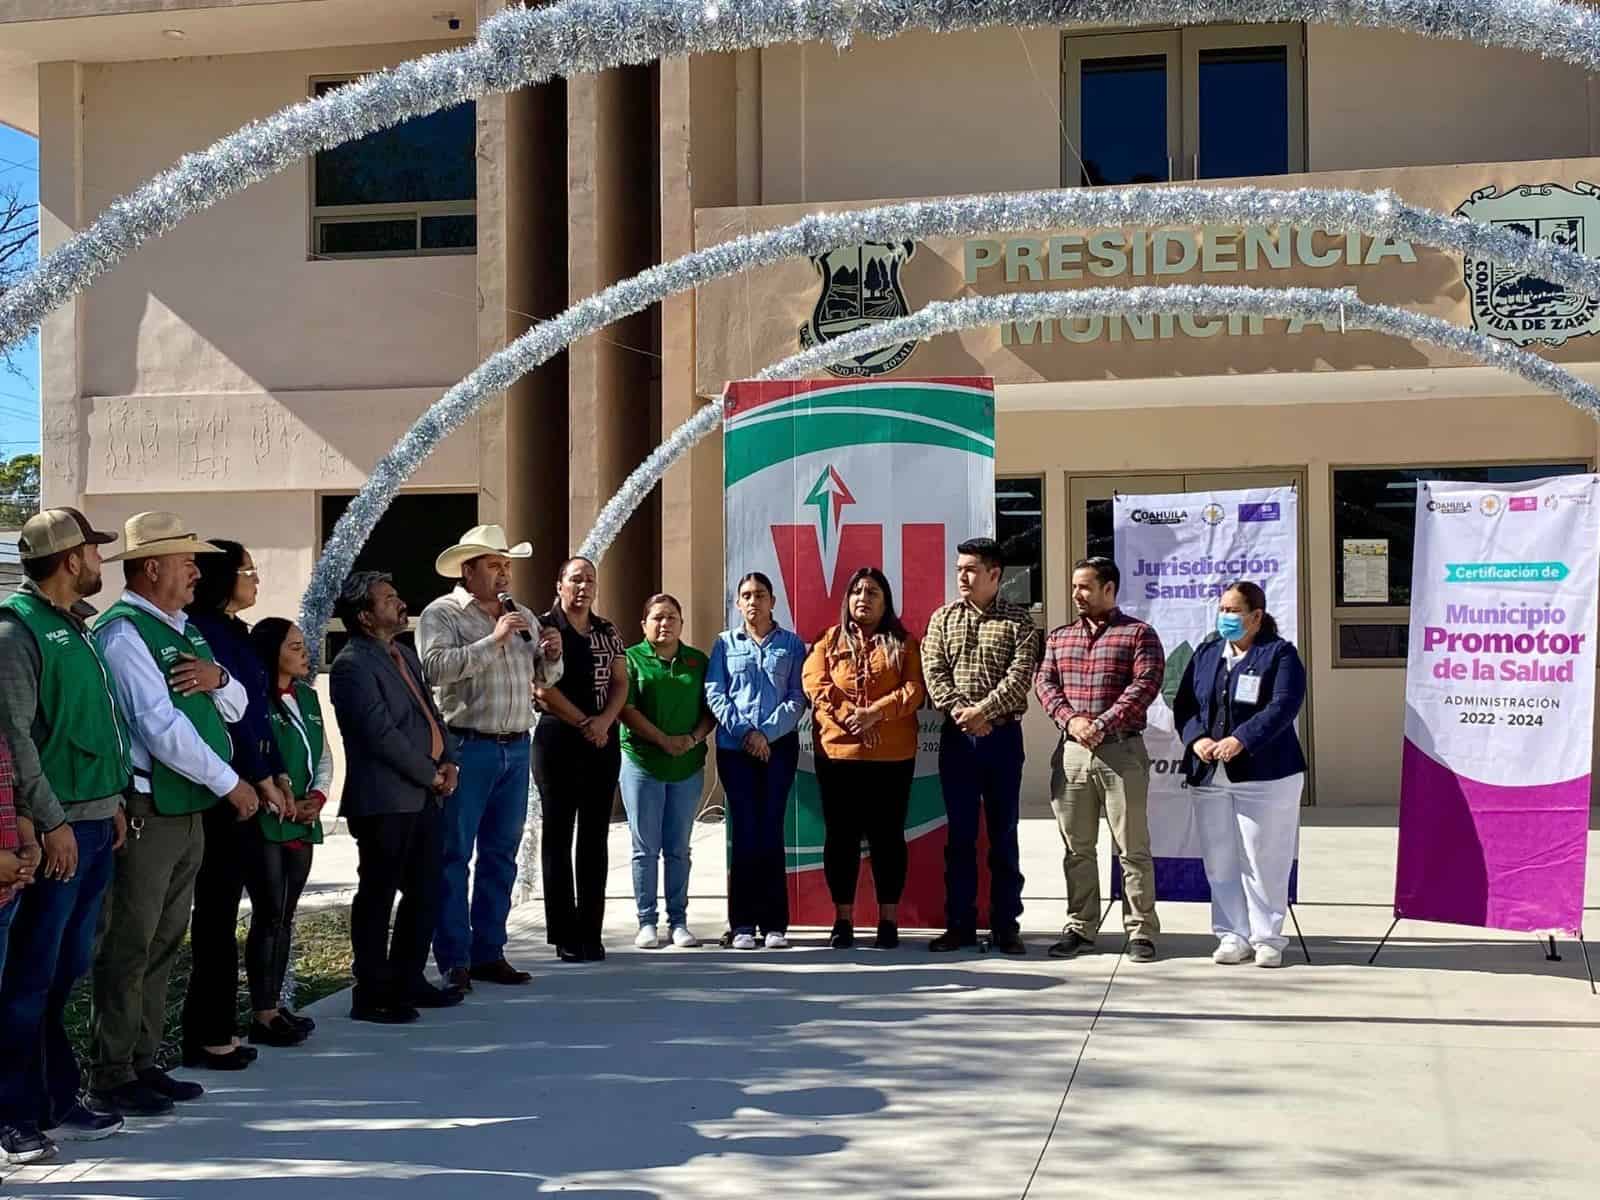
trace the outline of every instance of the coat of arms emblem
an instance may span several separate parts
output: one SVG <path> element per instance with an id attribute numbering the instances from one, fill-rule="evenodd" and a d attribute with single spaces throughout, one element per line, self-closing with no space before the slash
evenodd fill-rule
<path id="1" fill-rule="evenodd" d="M 869 242 L 810 257 L 823 282 L 811 319 L 799 328 L 800 345 L 808 349 L 864 327 L 908 315 L 911 311 L 900 282 L 901 266 L 911 258 L 917 247 L 915 241 Z M 829 373 L 842 378 L 863 378 L 885 374 L 901 366 L 917 347 L 915 341 L 889 346 L 826 368 Z"/>
<path id="2" fill-rule="evenodd" d="M 1600 332 L 1600 302 L 1562 285 L 1533 277 L 1522 270 L 1467 256 L 1463 265 L 1474 329 L 1520 347 L 1538 342 L 1560 347 L 1572 338 Z M 1502 193 L 1493 185 L 1478 189 L 1455 213 L 1473 221 L 1509 229 L 1546 240 L 1588 256 L 1600 255 L 1600 187 L 1580 180 L 1571 189 L 1556 184 L 1521 185 Z"/>

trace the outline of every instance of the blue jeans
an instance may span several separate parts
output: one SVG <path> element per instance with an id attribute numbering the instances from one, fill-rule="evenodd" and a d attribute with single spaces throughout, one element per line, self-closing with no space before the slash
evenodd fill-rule
<path id="1" fill-rule="evenodd" d="M 798 768 L 798 735 L 791 734 L 771 743 L 769 761 L 763 763 L 741 750 L 717 749 L 718 772 L 725 792 L 730 848 L 728 899 L 730 925 L 735 933 L 787 932 L 789 918 L 784 825 L 790 791 Z"/>
<path id="2" fill-rule="evenodd" d="M 15 896 L 0 908 L 0 973 L 2 973 L 7 956 L 10 931 L 19 908 L 19 896 Z"/>
<path id="3" fill-rule="evenodd" d="M 516 857 L 524 829 L 528 805 L 529 741 L 500 742 L 470 737 L 460 740 L 458 789 L 446 802 L 441 903 L 433 939 L 434 955 L 440 971 L 495 962 L 502 958 L 507 937 L 506 924 L 516 872 Z M 476 851 L 469 905 L 468 868 Z"/>
<path id="4" fill-rule="evenodd" d="M 680 782 L 660 781 L 623 755 L 620 782 L 632 840 L 632 880 L 641 928 L 658 924 L 657 892 L 659 859 L 665 858 L 665 890 L 669 929 L 685 925 L 691 855 L 690 844 L 694 819 L 703 790 L 703 770 Z"/>
<path id="5" fill-rule="evenodd" d="M 73 986 L 90 969 L 101 906 L 113 875 L 115 830 L 112 818 L 72 823 L 79 854 L 78 870 L 70 881 L 49 880 L 40 875 L 6 909 L 14 911 L 8 956 L 0 988 L 0 1123 L 36 1122 L 42 1127 L 52 1126 L 76 1103 L 82 1079 L 64 1023 L 64 1012 Z"/>
<path id="6" fill-rule="evenodd" d="M 947 720 L 941 735 L 939 771 L 948 820 L 946 856 L 947 924 L 951 930 L 973 931 L 977 922 L 976 894 L 977 890 L 976 850 L 981 806 L 989 837 L 990 899 L 990 929 L 997 938 L 1017 933 L 1022 907 L 1023 878 L 1019 863 L 1018 827 L 1021 781 L 1025 756 L 1020 721 L 1014 720 L 979 738 L 964 733 L 952 722 Z"/>

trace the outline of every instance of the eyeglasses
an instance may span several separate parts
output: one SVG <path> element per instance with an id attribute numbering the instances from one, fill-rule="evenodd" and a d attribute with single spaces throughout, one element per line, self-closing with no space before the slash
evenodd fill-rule
<path id="1" fill-rule="evenodd" d="M 242 568 L 237 571 L 237 575 L 242 578 L 259 579 L 259 573 L 257 569 L 253 568 Z"/>

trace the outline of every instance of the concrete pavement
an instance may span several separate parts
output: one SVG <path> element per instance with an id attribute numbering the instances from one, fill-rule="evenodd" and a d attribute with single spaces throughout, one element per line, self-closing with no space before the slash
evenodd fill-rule
<path id="1" fill-rule="evenodd" d="M 345 995 L 318 1004 L 319 1032 L 299 1051 L 271 1051 L 241 1076 L 197 1075 L 213 1089 L 204 1100 L 103 1143 L 65 1148 L 60 1162 L 13 1173 L 6 1190 L 34 1197 L 152 1198 L 313 1196 L 333 1200 L 524 1196 L 568 1192 L 608 1198 L 798 1196 L 1083 1199 L 1130 1191 L 1145 1197 L 1593 1196 L 1600 1129 L 1592 1088 L 1600 1073 L 1600 1000 L 1590 995 L 1574 945 L 1549 964 L 1531 937 L 1405 924 L 1374 968 L 1364 962 L 1388 923 L 1395 835 L 1392 809 L 1310 812 L 1302 841 L 1302 921 L 1315 961 L 1278 971 L 1211 965 L 1204 907 L 1166 905 L 1160 962 L 1140 967 L 1106 951 L 1066 964 L 1042 956 L 1061 919 L 1059 842 L 1049 821 L 1025 823 L 1028 957 L 928 955 L 921 936 L 894 952 L 828 952 L 822 934 L 802 934 L 791 952 L 633 951 L 625 830 L 614 830 L 607 963 L 561 967 L 545 948 L 538 904 L 514 911 L 512 958 L 537 971 L 529 989 L 478 989 L 463 1006 L 397 1030 L 350 1023 Z M 699 827 L 691 923 L 708 939 L 722 930 L 721 826 Z M 1591 848 L 1590 903 L 1595 904 L 1600 856 Z"/>

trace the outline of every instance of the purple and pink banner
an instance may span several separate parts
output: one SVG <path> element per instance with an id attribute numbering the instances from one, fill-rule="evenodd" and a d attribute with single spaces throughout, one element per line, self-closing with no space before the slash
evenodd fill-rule
<path id="1" fill-rule="evenodd" d="M 1502 486 L 1435 481 L 1418 487 L 1395 904 L 1395 917 L 1528 932 L 1576 934 L 1581 924 L 1590 802 L 1596 668 L 1596 603 L 1600 590 L 1600 476 L 1576 475 Z"/>

